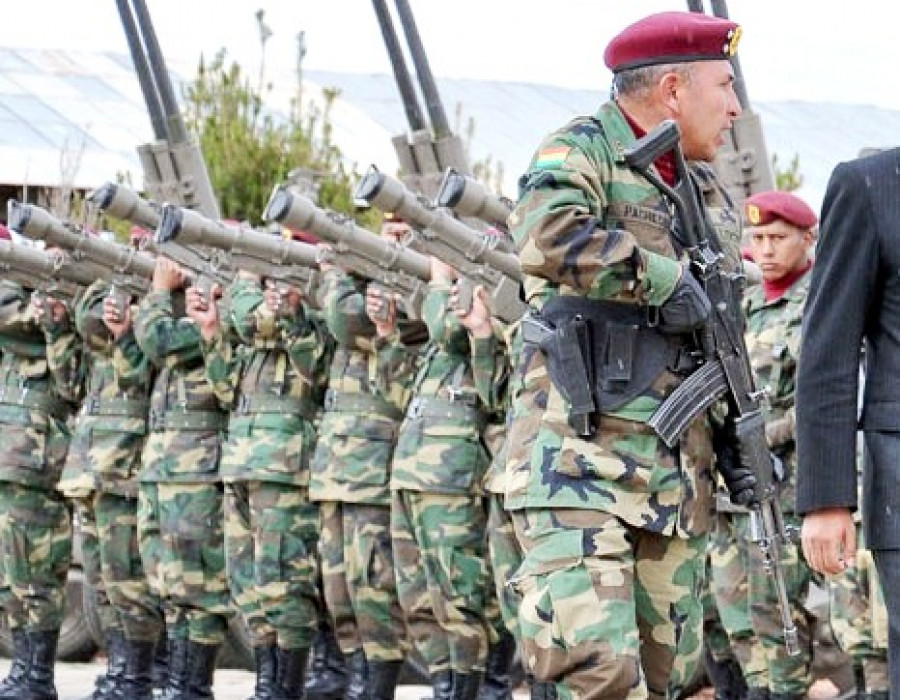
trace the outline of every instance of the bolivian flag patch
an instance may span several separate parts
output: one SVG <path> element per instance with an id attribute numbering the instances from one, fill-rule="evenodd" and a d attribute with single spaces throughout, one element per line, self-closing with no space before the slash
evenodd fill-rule
<path id="1" fill-rule="evenodd" d="M 557 168 L 563 165 L 571 150 L 570 146 L 555 146 L 540 150 L 535 163 L 535 167 L 539 169 L 544 169 Z"/>

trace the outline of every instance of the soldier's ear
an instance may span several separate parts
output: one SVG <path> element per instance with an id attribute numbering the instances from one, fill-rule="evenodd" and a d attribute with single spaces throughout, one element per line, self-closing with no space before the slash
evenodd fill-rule
<path id="1" fill-rule="evenodd" d="M 661 101 L 670 113 L 677 114 L 680 112 L 678 94 L 684 82 L 678 72 L 670 71 L 662 74 L 657 83 L 657 93 Z"/>

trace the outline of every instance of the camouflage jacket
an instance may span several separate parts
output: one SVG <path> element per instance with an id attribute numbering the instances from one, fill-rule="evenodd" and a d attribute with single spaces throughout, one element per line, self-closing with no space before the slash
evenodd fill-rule
<path id="1" fill-rule="evenodd" d="M 147 433 L 151 371 L 149 363 L 138 363 L 139 370 L 137 374 L 129 368 L 124 376 L 113 359 L 116 352 L 140 355 L 132 329 L 116 342 L 103 322 L 103 303 L 111 288 L 107 282 L 99 281 L 89 287 L 73 308 L 75 326 L 88 356 L 85 395 L 74 425 L 72 439 L 60 488 L 73 496 L 81 495 L 88 482 L 84 477 L 90 477 L 102 491 L 126 495 L 136 495 L 142 454 Z"/>
<path id="2" fill-rule="evenodd" d="M 80 347 L 73 331 L 66 325 L 52 325 L 44 328 L 31 307 L 31 291 L 9 282 L 0 281 L 0 428 L 4 436 L 0 443 L 0 480 L 48 489 L 56 487 L 66 456 L 70 435 L 67 423 L 78 399 L 81 383 Z M 51 365 L 48 359 L 48 345 L 58 345 L 57 363 Z"/>
<path id="3" fill-rule="evenodd" d="M 519 332 L 519 322 L 506 326 L 495 323 L 495 332 L 506 351 L 501 362 L 496 363 L 498 370 L 502 371 L 502 379 L 498 377 L 496 384 L 490 387 L 490 394 L 486 392 L 488 387 L 479 386 L 484 380 L 485 374 L 480 372 L 475 373 L 476 385 L 479 395 L 484 400 L 495 392 L 500 410 L 494 414 L 496 420 L 490 421 L 485 432 L 485 439 L 492 459 L 484 478 L 484 490 L 489 493 L 506 494 L 506 464 L 508 453 L 508 441 L 509 427 L 512 421 L 512 398 L 513 392 L 512 373 L 516 359 L 521 354 L 521 340 Z"/>
<path id="4" fill-rule="evenodd" d="M 671 238 L 672 216 L 669 204 L 652 184 L 624 163 L 624 150 L 636 141 L 632 130 L 615 102 L 608 102 L 592 117 L 579 117 L 545 139 L 520 182 L 520 199 L 510 219 L 525 278 L 526 298 L 537 309 L 557 295 L 570 295 L 640 307 L 661 306 L 673 290 L 682 271 Z M 712 449 L 707 419 L 695 420 L 683 436 L 679 450 L 670 450 L 646 423 L 660 403 L 684 378 L 664 369 L 647 390 L 614 412 L 602 411 L 596 437 L 582 440 L 568 424 L 569 405 L 549 379 L 544 354 L 531 344 L 522 353 L 520 389 L 514 402 L 507 470 L 507 508 L 585 508 L 606 511 L 632 525 L 665 534 L 693 535 L 709 530 L 713 509 Z M 730 201 L 708 167 L 695 165 L 693 169 L 711 219 L 721 239 L 727 269 L 739 266 L 740 224 Z"/>
<path id="5" fill-rule="evenodd" d="M 781 485 L 781 507 L 784 512 L 794 512 L 794 476 L 796 469 L 796 457 L 794 407 L 796 374 L 800 348 L 803 311 L 809 288 L 811 269 L 800 278 L 776 300 L 766 302 L 763 286 L 758 284 L 747 296 L 744 304 L 747 321 L 745 339 L 758 388 L 768 388 L 765 411 L 770 450 L 782 460 L 787 478 Z"/>
<path id="6" fill-rule="evenodd" d="M 335 347 L 328 377 L 328 386 L 311 473 L 310 496 L 313 500 L 329 500 L 386 505 L 390 502 L 389 469 L 397 428 L 402 417 L 402 407 L 389 382 L 384 393 L 376 392 L 375 387 L 380 382 L 375 339 L 375 330 L 365 311 L 365 283 L 333 269 L 323 276 L 322 313 L 327 329 L 334 339 Z"/>
<path id="7" fill-rule="evenodd" d="M 471 342 L 468 333 L 450 309 L 450 285 L 431 282 L 423 303 L 422 314 L 428 326 L 430 339 L 411 388 L 412 394 L 400 429 L 392 465 L 391 488 L 436 493 L 480 493 L 490 456 L 482 437 L 490 414 L 502 410 L 502 388 L 492 384 L 503 371 L 504 362 L 496 336 Z"/>
<path id="8" fill-rule="evenodd" d="M 229 342 L 225 333 L 221 331 L 211 343 L 203 343 L 206 375 L 220 401 L 230 408 L 227 437 L 223 445 L 220 473 L 225 481 L 248 480 L 269 481 L 307 485 L 309 481 L 309 461 L 315 445 L 315 420 L 318 407 L 316 387 L 328 346 L 303 310 L 295 319 L 277 319 L 267 308 L 260 282 L 240 279 L 231 289 L 229 323 L 240 343 Z"/>
<path id="9" fill-rule="evenodd" d="M 152 290 L 139 304 L 134 320 L 135 339 L 146 358 L 157 370 L 150 397 L 149 431 L 143 455 L 142 481 L 191 482 L 220 481 L 218 466 L 220 454 L 220 440 L 228 419 L 204 373 L 200 333 L 193 321 L 185 317 L 176 317 L 173 308 L 174 294 Z M 119 361 L 128 361 L 123 353 L 119 353 Z"/>

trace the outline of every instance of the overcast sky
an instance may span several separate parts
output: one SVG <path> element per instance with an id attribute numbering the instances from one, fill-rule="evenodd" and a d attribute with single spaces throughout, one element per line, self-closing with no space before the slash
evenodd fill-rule
<path id="1" fill-rule="evenodd" d="M 410 0 L 433 72 L 438 76 L 509 80 L 605 90 L 610 80 L 601 58 L 606 44 L 623 26 L 653 11 L 686 9 L 685 3 L 669 0 Z M 739 55 L 751 99 L 792 99 L 870 104 L 900 109 L 900 42 L 896 34 L 896 3 L 892 0 L 849 1 L 843 0 L 730 0 L 730 17 L 744 26 Z M 210 56 L 223 46 L 231 57 L 255 75 L 261 54 L 255 12 L 261 8 L 273 33 L 265 51 L 269 78 L 291 75 L 296 61 L 296 36 L 302 29 L 306 34 L 305 68 L 353 72 L 389 72 L 389 66 L 370 0 L 146 0 L 166 58 L 172 65 L 193 69 L 201 53 Z M 0 46 L 75 49 L 127 51 L 115 0 L 3 0 Z"/>

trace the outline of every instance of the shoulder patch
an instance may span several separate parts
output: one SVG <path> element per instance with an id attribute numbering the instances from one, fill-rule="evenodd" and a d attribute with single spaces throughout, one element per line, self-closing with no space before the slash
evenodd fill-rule
<path id="1" fill-rule="evenodd" d="M 572 149 L 568 146 L 555 146 L 540 150 L 536 159 L 535 164 L 535 168 L 556 168 L 562 165 L 565 161 L 569 153 Z"/>

